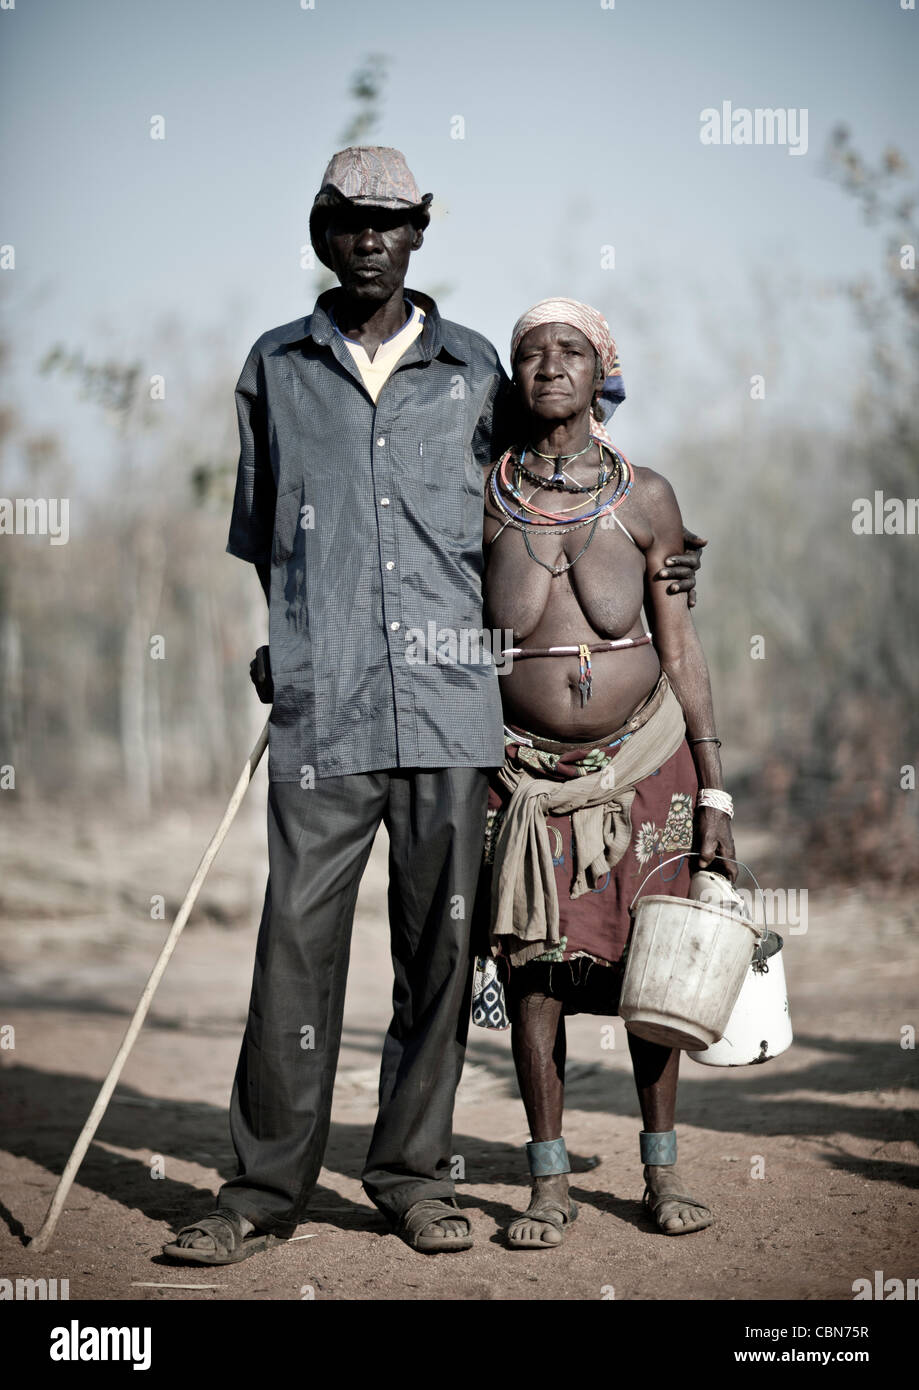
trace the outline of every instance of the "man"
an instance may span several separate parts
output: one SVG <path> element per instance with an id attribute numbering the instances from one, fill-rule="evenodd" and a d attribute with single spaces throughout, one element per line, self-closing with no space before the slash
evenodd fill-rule
<path id="1" fill-rule="evenodd" d="M 421 246 L 432 195 L 422 197 L 401 153 L 390 148 L 352 147 L 332 157 L 310 215 L 311 244 L 341 286 L 320 296 L 312 314 L 263 335 L 251 350 L 237 388 L 241 452 L 228 551 L 256 566 L 268 603 L 273 702 L 269 749 L 269 880 L 260 928 L 249 1013 L 229 1113 L 239 1174 L 220 1189 L 217 1211 L 181 1231 L 165 1253 L 201 1264 L 233 1263 L 290 1236 L 303 1218 L 321 1166 L 328 1134 L 354 908 L 361 876 L 381 821 L 390 838 L 389 914 L 394 975 L 394 1013 L 383 1048 L 378 1113 L 362 1178 L 365 1191 L 406 1241 L 419 1251 L 462 1250 L 471 1246 L 471 1221 L 457 1210 L 449 1174 L 453 1103 L 464 1056 L 471 972 L 469 937 L 486 810 L 487 769 L 503 762 L 501 703 L 494 665 L 410 661 L 406 633 L 481 628 L 483 473 L 506 434 L 499 415 L 507 383 L 495 350 L 482 336 L 441 318 L 432 300 L 404 287 L 410 254 Z M 665 576 L 691 589 L 695 557 Z"/>

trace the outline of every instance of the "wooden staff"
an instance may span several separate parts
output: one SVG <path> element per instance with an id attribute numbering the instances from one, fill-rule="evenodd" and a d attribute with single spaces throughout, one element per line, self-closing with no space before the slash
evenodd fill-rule
<path id="1" fill-rule="evenodd" d="M 145 987 L 120 1047 L 64 1169 L 41 1228 L 29 1243 L 31 1249 L 41 1252 L 47 1249 L 74 1179 L 104 1114 L 128 1057 L 140 1031 L 154 995 L 214 859 L 224 840 L 267 745 L 269 725 L 267 721 L 242 770 L 221 821 L 205 851 Z"/>

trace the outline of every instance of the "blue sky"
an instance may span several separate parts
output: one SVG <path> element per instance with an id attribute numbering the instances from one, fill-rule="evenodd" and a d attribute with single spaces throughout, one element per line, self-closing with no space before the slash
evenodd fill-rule
<path id="1" fill-rule="evenodd" d="M 309 310 L 313 280 L 298 264 L 310 203 L 348 112 L 347 79 L 369 51 L 392 59 L 381 124 L 371 139 L 403 148 L 423 190 L 435 193 L 435 217 L 409 280 L 420 288 L 449 284 L 441 309 L 491 336 L 504 355 L 512 320 L 534 300 L 554 293 L 589 298 L 606 312 L 621 349 L 630 399 L 617 419 L 634 438 L 676 428 L 687 399 L 677 379 L 688 362 L 710 400 L 734 388 L 721 363 L 706 378 L 707 322 L 723 323 L 729 339 L 755 345 L 760 328 L 751 276 L 824 284 L 880 270 L 883 237 L 862 225 L 855 204 L 819 173 L 826 135 L 842 119 L 870 159 L 890 143 L 915 156 L 915 81 L 919 15 L 889 0 L 623 0 L 606 10 L 598 0 L 468 0 L 317 0 L 310 11 L 296 0 L 22 1 L 1 12 L 4 205 L 0 241 L 16 246 L 16 270 L 6 273 L 5 303 L 18 401 L 32 428 L 66 428 L 76 457 L 91 466 L 96 423 L 66 381 L 35 378 L 34 364 L 55 340 L 94 355 L 145 351 L 155 321 L 171 316 L 192 334 L 217 329 L 229 395 L 250 342 L 263 330 Z M 801 158 L 779 147 L 705 147 L 699 142 L 700 111 L 729 99 L 736 106 L 807 107 L 809 151 Z M 829 419 L 843 406 L 831 397 L 848 350 L 839 332 L 822 336 L 819 352 L 790 334 L 777 408 L 796 412 L 817 395 Z M 601 246 L 615 245 L 615 270 L 600 270 Z M 153 115 L 165 117 L 166 140 L 148 138 Z M 451 139 L 451 119 L 465 121 L 465 139 Z M 164 349 L 152 370 L 173 368 Z"/>

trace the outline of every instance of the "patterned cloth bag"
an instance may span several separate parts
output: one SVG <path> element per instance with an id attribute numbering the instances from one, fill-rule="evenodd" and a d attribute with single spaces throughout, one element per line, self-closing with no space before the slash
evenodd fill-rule
<path id="1" fill-rule="evenodd" d="M 477 957 L 473 985 L 472 1012 L 472 1022 L 480 1027 L 496 1030 L 506 1030 L 511 1026 L 507 1012 L 504 987 L 498 973 L 498 965 L 496 960 L 490 957 Z"/>

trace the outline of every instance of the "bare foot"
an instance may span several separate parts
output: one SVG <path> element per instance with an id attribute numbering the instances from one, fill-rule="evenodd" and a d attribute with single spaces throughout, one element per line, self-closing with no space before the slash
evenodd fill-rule
<path id="1" fill-rule="evenodd" d="M 175 1242 L 180 1248 L 193 1248 L 209 1254 L 220 1254 L 217 1241 L 214 1236 L 191 1228 L 187 1233 L 180 1233 Z M 233 1219 L 239 1227 L 240 1236 L 243 1238 L 256 1229 L 253 1224 L 244 1217 L 234 1212 Z"/>
<path id="2" fill-rule="evenodd" d="M 666 1234 L 675 1235 L 703 1229 L 712 1224 L 714 1218 L 711 1211 L 703 1204 L 687 1196 L 676 1165 L 645 1165 L 644 1176 L 650 1198 L 646 1196 L 645 1201 L 659 1229 Z"/>
<path id="3" fill-rule="evenodd" d="M 576 1215 L 576 1208 L 568 1199 L 568 1176 L 564 1174 L 554 1174 L 547 1176 L 534 1178 L 530 1203 L 526 1213 L 514 1218 L 507 1228 L 508 1243 L 514 1248 L 537 1248 L 541 1246 L 556 1246 L 562 1243 L 564 1236 L 564 1229 Z"/>

